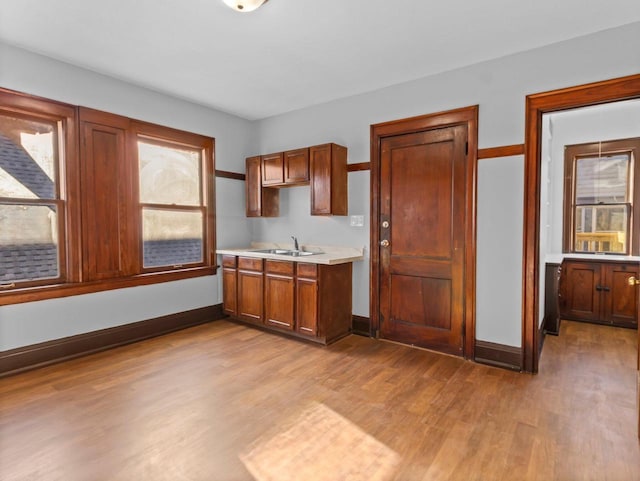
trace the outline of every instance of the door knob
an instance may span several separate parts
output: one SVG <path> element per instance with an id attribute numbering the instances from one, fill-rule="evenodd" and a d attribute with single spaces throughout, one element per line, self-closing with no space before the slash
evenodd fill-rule
<path id="1" fill-rule="evenodd" d="M 380 244 L 383 247 L 387 247 L 391 244 L 390 243 L 387 239 L 385 239 L 381 241 Z"/>
<path id="2" fill-rule="evenodd" d="M 634 276 L 630 276 L 627 281 L 630 286 L 640 285 L 640 279 L 636 279 L 636 277 Z"/>

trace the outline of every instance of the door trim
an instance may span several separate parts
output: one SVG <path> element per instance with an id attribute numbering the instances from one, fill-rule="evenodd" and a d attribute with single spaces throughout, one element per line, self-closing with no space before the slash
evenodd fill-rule
<path id="1" fill-rule="evenodd" d="M 377 336 L 380 327 L 379 304 L 379 287 L 380 263 L 378 246 L 380 239 L 379 233 L 380 195 L 381 182 L 380 175 L 380 150 L 382 138 L 459 125 L 467 125 L 468 153 L 466 171 L 465 190 L 467 194 L 465 201 L 466 222 L 465 229 L 464 294 L 464 328 L 463 357 L 474 359 L 475 338 L 476 226 L 478 110 L 478 105 L 458 109 L 370 125 L 370 153 L 371 157 L 370 192 L 370 312 L 372 334 Z"/>
<path id="2" fill-rule="evenodd" d="M 524 202 L 523 258 L 522 344 L 523 348 L 522 370 L 526 372 L 537 373 L 539 360 L 537 319 L 539 312 L 539 266 L 540 168 L 542 120 L 543 113 L 565 110 L 604 103 L 640 98 L 640 74 L 530 95 L 526 96 L 525 157 Z"/>

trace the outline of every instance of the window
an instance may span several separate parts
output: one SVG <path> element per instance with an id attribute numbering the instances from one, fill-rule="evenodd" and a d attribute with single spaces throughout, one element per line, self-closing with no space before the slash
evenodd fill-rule
<path id="1" fill-rule="evenodd" d="M 215 273 L 214 141 L 210 138 L 91 109 L 71 106 L 0 89 L 0 305 L 173 280 Z"/>
<path id="2" fill-rule="evenodd" d="M 67 131 L 74 128 L 74 110 L 56 103 L 32 99 L 18 99 L 0 90 L 0 286 L 3 290 L 11 288 L 28 287 L 65 281 L 67 274 L 67 251 L 66 247 L 67 207 L 64 185 L 65 150 L 71 156 L 73 149 L 65 149 Z"/>
<path id="3" fill-rule="evenodd" d="M 193 145 L 158 139 L 140 134 L 137 141 L 142 240 L 142 268 L 146 271 L 170 267 L 177 268 L 205 263 L 206 253 L 207 209 L 206 186 L 207 170 L 205 164 L 208 148 L 205 144 Z"/>
<path id="4" fill-rule="evenodd" d="M 640 150 L 640 139 L 625 139 L 620 140 L 565 146 L 564 252 L 618 254 L 626 255 L 639 252 L 638 239 L 640 212 L 640 191 L 637 154 Z"/>

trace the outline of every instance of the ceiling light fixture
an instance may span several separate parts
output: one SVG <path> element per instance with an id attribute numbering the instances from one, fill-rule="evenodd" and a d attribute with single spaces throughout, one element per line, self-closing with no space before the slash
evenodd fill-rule
<path id="1" fill-rule="evenodd" d="M 269 0 L 223 0 L 225 4 L 236 11 L 244 13 L 254 11 Z"/>

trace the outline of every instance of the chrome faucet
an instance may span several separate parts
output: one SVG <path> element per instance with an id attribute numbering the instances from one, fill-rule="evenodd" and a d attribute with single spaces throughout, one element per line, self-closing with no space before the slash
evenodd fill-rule
<path id="1" fill-rule="evenodd" d="M 294 249 L 295 251 L 299 251 L 299 244 L 297 238 L 295 236 L 291 236 L 294 242 Z"/>

